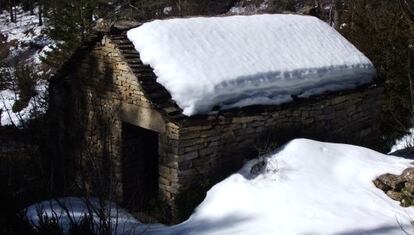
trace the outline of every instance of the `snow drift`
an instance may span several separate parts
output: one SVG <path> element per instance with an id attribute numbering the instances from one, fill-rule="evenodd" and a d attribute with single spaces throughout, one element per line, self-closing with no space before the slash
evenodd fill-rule
<path id="1" fill-rule="evenodd" d="M 375 73 L 375 69 L 369 59 L 327 24 L 314 17 L 295 15 L 255 15 L 253 16 L 240 16 L 157 20 L 128 31 L 128 36 L 141 56 L 142 61 L 153 68 L 159 82 L 171 93 L 172 97 L 183 110 L 183 113 L 190 116 L 196 114 L 207 113 L 216 106 L 227 108 L 246 106 L 256 104 L 278 104 L 291 101 L 293 95 L 306 97 L 328 91 L 348 89 L 371 81 Z"/>
<path id="2" fill-rule="evenodd" d="M 350 145 L 325 143 L 303 139 L 292 141 L 275 153 L 270 155 L 266 158 L 267 166 L 261 173 L 256 175 L 251 173 L 252 166 L 256 164 L 257 160 L 249 163 L 238 173 L 233 175 L 213 187 L 208 193 L 206 198 L 196 210 L 189 220 L 173 228 L 175 234 L 278 234 L 286 235 L 309 234 L 388 234 L 403 234 L 402 227 L 412 235 L 414 228 L 410 223 L 414 215 L 414 208 L 401 208 L 398 202 L 392 200 L 382 191 L 376 188 L 372 182 L 377 176 L 386 173 L 400 174 L 405 168 L 409 167 L 412 160 L 404 159 L 386 155 L 364 148 Z"/>
<path id="3" fill-rule="evenodd" d="M 385 173 L 400 174 L 403 170 L 411 165 L 409 160 L 382 154 L 365 148 L 349 145 L 325 143 L 303 139 L 298 139 L 292 141 L 272 154 L 263 157 L 267 166 L 257 173 L 252 173 L 252 169 L 259 160 L 248 162 L 243 169 L 217 184 L 208 192 L 207 196 L 189 219 L 181 224 L 169 227 L 157 225 L 151 226 L 141 224 L 128 215 L 122 210 L 119 228 L 127 228 L 118 234 L 178 234 L 245 234 L 249 235 L 266 234 L 294 235 L 303 234 L 328 234 L 335 235 L 371 234 L 404 235 L 403 229 L 410 234 L 414 234 L 414 227 L 410 222 L 414 216 L 414 208 L 402 208 L 371 182 L 378 176 Z M 33 212 L 39 205 L 31 207 L 28 214 L 31 221 L 36 214 Z M 77 215 L 83 215 L 82 210 L 77 209 Z"/>

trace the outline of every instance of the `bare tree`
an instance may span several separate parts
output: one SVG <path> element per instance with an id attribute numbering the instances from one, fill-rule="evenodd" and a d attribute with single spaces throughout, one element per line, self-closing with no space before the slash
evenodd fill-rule
<path id="1" fill-rule="evenodd" d="M 338 30 L 340 29 L 341 21 L 341 13 L 343 10 L 343 4 L 342 0 L 332 0 L 329 15 L 329 21 L 330 25 L 334 27 L 337 31 Z"/>
<path id="2" fill-rule="evenodd" d="M 43 6 L 42 1 L 39 1 L 38 6 L 38 21 L 39 21 L 38 25 L 41 26 L 43 25 L 43 15 L 42 8 Z"/>
<path id="3" fill-rule="evenodd" d="M 9 0 L 9 4 L 10 20 L 12 22 L 16 22 L 15 20 L 13 10 L 14 12 L 14 6 L 12 0 Z"/>

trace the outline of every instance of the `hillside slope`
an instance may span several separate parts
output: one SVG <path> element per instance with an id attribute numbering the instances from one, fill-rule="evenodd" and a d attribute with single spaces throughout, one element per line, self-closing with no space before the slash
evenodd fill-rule
<path id="1" fill-rule="evenodd" d="M 9 22 L 9 12 L 3 11 L 0 15 L 0 23 L 1 27 L 0 40 L 0 61 L 1 65 L 0 70 L 0 112 L 1 118 L 0 125 L 10 125 L 21 126 L 31 118 L 35 118 L 45 112 L 45 98 L 48 84 L 47 80 L 53 69 L 42 62 L 41 58 L 45 56 L 45 53 L 51 50 L 55 43 L 46 36 L 44 31 L 45 27 L 38 25 L 38 19 L 36 14 L 32 15 L 28 12 L 23 11 L 21 8 L 17 8 L 17 23 Z M 20 89 L 26 85 L 26 90 Z"/>

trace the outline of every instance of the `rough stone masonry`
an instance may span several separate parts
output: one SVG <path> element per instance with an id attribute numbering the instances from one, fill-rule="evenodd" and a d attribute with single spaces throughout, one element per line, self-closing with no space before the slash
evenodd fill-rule
<path id="1" fill-rule="evenodd" d="M 72 61 L 77 66 L 70 66 L 72 73 L 67 74 L 54 83 L 54 106 L 62 110 L 61 115 L 62 121 L 58 130 L 68 133 L 71 139 L 62 142 L 73 144 L 65 151 L 71 153 L 74 169 L 79 169 L 75 164 L 85 161 L 74 160 L 75 158 L 94 159 L 89 161 L 104 165 L 116 196 L 121 201 L 123 197 L 123 184 L 127 179 L 122 179 L 124 165 L 129 163 L 122 161 L 122 131 L 122 122 L 153 131 L 158 133 L 158 156 L 150 156 L 158 159 L 158 180 L 159 198 L 169 206 L 173 219 L 176 208 L 175 201 L 178 195 L 201 181 L 217 182 L 230 173 L 239 169 L 245 160 L 257 156 L 258 149 L 263 148 L 259 142 L 263 137 L 269 141 L 276 141 L 267 136 L 277 137 L 275 139 L 309 137 L 321 140 L 336 141 L 367 146 L 375 144 L 382 101 L 383 89 L 381 84 L 372 84 L 352 90 L 327 94 L 305 99 L 296 99 L 293 103 L 277 106 L 258 106 L 222 111 L 214 111 L 207 115 L 191 117 L 183 116 L 166 91 L 156 83 L 156 77 L 151 68 L 142 64 L 137 53 L 125 36 L 125 31 L 99 36 L 89 47 L 78 53 Z M 85 163 L 83 167 L 92 167 Z M 72 173 L 75 177 L 80 174 Z"/>

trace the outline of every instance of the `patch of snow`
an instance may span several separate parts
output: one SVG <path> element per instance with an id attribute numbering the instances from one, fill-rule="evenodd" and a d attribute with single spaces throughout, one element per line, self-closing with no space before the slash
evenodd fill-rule
<path id="1" fill-rule="evenodd" d="M 408 134 L 404 136 L 400 139 L 396 141 L 394 145 L 391 149 L 390 153 L 397 152 L 397 151 L 404 150 L 408 148 L 413 148 L 414 146 L 414 128 L 411 128 Z"/>
<path id="2" fill-rule="evenodd" d="M 12 108 L 14 104 L 19 98 L 18 92 L 8 89 L 4 90 L 0 90 L 0 125 L 3 126 L 13 125 L 19 127 L 23 126 L 31 118 L 36 117 L 42 114 L 46 113 L 47 104 L 45 102 L 45 98 L 47 95 L 48 86 L 48 82 L 44 80 L 39 80 L 35 87 L 36 96 L 32 97 L 28 104 L 29 105 L 19 112 L 13 112 Z"/>
<path id="3" fill-rule="evenodd" d="M 264 12 L 268 7 L 269 5 L 269 0 L 264 0 L 258 7 L 256 3 L 244 4 L 242 5 L 243 2 L 241 2 L 232 7 L 229 11 L 229 14 L 234 14 L 238 15 L 247 14 L 255 14 Z"/>
<path id="4" fill-rule="evenodd" d="M 37 37 L 42 34 L 43 29 L 44 31 L 44 26 L 39 26 L 38 23 L 39 23 L 37 13 L 37 7 L 34 11 L 35 15 L 32 15 L 28 12 L 24 12 L 21 7 L 17 7 L 17 19 L 15 23 L 9 21 L 9 14 L 6 10 L 0 15 L 0 19 L 2 19 L 2 29 L 1 33 L 8 36 L 8 41 L 17 40 L 24 43 L 29 43 Z"/>
<path id="5" fill-rule="evenodd" d="M 17 41 L 17 46 L 10 48 L 10 58 L 5 59 L 9 61 L 14 61 L 13 57 L 17 57 L 28 51 L 32 50 L 29 57 L 25 59 L 25 63 L 32 65 L 36 68 L 34 69 L 40 70 L 40 67 L 36 67 L 42 63 L 41 59 L 44 55 L 45 57 L 44 50 L 50 51 L 56 43 L 46 36 L 44 32 L 45 26 L 40 26 L 38 25 L 37 8 L 34 9 L 34 15 L 32 15 L 28 12 L 24 12 L 21 7 L 17 7 L 17 22 L 15 23 L 8 21 L 8 12 L 4 11 L 0 16 L 0 22 L 2 26 L 2 30 L 1 33 L 7 37 L 7 42 Z M 33 50 L 33 45 L 34 45 L 39 49 Z"/>
<path id="6" fill-rule="evenodd" d="M 291 95 L 307 96 L 335 90 L 349 89 L 371 81 L 375 73 L 375 69 L 369 59 L 327 24 L 314 17 L 294 15 L 255 15 L 253 16 L 242 16 L 157 20 L 128 31 L 128 38 L 134 43 L 136 50 L 140 52 L 142 61 L 153 68 L 159 82 L 171 93 L 172 97 L 188 116 L 210 112 L 216 106 L 227 108 L 260 104 L 278 104 L 291 100 Z"/>
<path id="7" fill-rule="evenodd" d="M 165 7 L 163 10 L 163 14 L 165 15 L 168 15 L 172 12 L 173 8 L 171 6 L 167 6 L 169 7 Z"/>
<path id="8" fill-rule="evenodd" d="M 131 215 L 124 210 L 117 207 L 116 204 L 94 198 L 87 198 L 68 197 L 66 198 L 61 198 L 37 203 L 28 207 L 25 212 L 29 222 L 34 225 L 38 225 L 40 221 L 39 215 L 43 217 L 46 216 L 49 218 L 57 218 L 60 225 L 65 233 L 68 233 L 72 221 L 78 224 L 85 215 L 92 215 L 94 220 L 95 225 L 97 228 L 102 220 L 103 219 L 107 219 L 106 223 L 110 221 L 113 234 L 142 234 L 150 227 L 155 228 L 161 225 L 152 225 L 150 226 L 142 224 Z M 105 211 L 106 217 L 102 218 L 97 212 Z"/>

